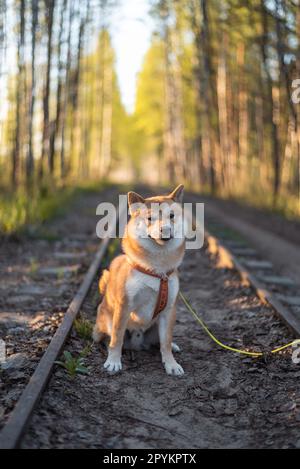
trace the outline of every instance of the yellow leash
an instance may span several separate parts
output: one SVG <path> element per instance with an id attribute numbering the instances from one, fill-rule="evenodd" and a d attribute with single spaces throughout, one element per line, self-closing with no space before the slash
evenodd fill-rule
<path id="1" fill-rule="evenodd" d="M 255 357 L 260 357 L 266 354 L 262 352 L 251 352 L 246 350 L 242 350 L 228 346 L 228 345 L 224 344 L 216 338 L 206 325 L 204 321 L 199 317 L 189 302 L 182 293 L 181 290 L 179 293 L 180 297 L 184 303 L 187 308 L 211 339 L 218 345 L 224 349 L 229 350 L 233 352 L 250 356 Z M 297 339 L 287 344 L 270 351 L 270 353 L 274 354 L 287 348 L 300 343 L 300 339 Z"/>

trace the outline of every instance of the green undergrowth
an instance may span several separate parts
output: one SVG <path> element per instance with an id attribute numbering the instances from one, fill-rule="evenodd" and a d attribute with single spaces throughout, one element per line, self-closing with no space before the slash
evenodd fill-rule
<path id="1" fill-rule="evenodd" d="M 208 230 L 211 234 L 223 239 L 225 241 L 229 240 L 234 241 L 241 243 L 241 244 L 245 242 L 244 238 L 239 233 L 234 230 L 223 225 L 215 225 L 211 223 L 208 223 Z"/>
<path id="2" fill-rule="evenodd" d="M 23 189 L 13 192 L 0 192 L 0 234 L 5 235 L 10 235 L 24 231 L 29 226 L 41 226 L 45 221 L 57 216 L 63 215 L 73 201 L 81 195 L 88 193 L 93 193 L 101 191 L 109 186 L 109 182 L 106 181 L 96 182 L 58 188 L 52 187 L 50 184 L 39 189 L 34 189 L 29 192 Z M 51 239 L 56 236 L 46 230 L 45 237 Z"/>
<path id="3" fill-rule="evenodd" d="M 80 317 L 75 320 L 74 323 L 74 329 L 78 337 L 86 341 L 92 340 L 92 336 L 93 326 L 92 322 L 85 318 L 86 317 Z"/>
<path id="4" fill-rule="evenodd" d="M 258 191 L 250 196 L 251 195 L 246 195 L 226 197 L 222 197 L 223 199 L 236 202 L 241 206 L 253 207 L 259 210 L 279 215 L 283 218 L 289 220 L 293 220 L 300 221 L 300 203 L 297 197 L 279 195 L 275 206 L 273 200 L 271 193 L 267 191 L 265 193 Z"/>
<path id="5" fill-rule="evenodd" d="M 277 198 L 275 205 L 271 189 L 266 189 L 259 187 L 255 187 L 250 191 L 237 191 L 230 194 L 221 191 L 217 191 L 213 195 L 208 185 L 202 186 L 197 189 L 193 186 L 185 185 L 186 192 L 191 191 L 194 195 L 198 195 L 201 202 L 201 196 L 202 196 L 236 203 L 242 207 L 254 208 L 267 213 L 271 213 L 279 215 L 284 219 L 298 221 L 300 221 L 300 199 L 296 196 L 280 194 Z"/>
<path id="6" fill-rule="evenodd" d="M 80 353 L 75 356 L 71 352 L 67 351 L 63 352 L 62 360 L 56 361 L 54 363 L 59 366 L 63 368 L 71 379 L 74 379 L 77 374 L 88 374 L 89 372 L 88 368 L 85 365 L 85 358 L 89 355 L 91 350 L 91 346 L 86 346 Z"/>

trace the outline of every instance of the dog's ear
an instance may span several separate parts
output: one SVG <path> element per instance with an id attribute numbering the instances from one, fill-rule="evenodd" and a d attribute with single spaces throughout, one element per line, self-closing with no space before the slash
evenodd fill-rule
<path id="1" fill-rule="evenodd" d="M 182 203 L 183 199 L 184 190 L 184 186 L 181 184 L 174 189 L 174 191 L 169 194 L 169 197 L 174 200 L 174 201 L 178 203 Z"/>
<path id="2" fill-rule="evenodd" d="M 139 204 L 143 204 L 145 203 L 145 199 L 143 197 L 136 193 L 132 191 L 128 193 L 128 199 L 129 211 L 132 216 L 139 207 Z"/>

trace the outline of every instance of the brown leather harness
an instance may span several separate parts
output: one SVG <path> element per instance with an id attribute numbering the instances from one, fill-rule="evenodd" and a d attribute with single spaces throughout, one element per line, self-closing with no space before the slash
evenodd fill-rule
<path id="1" fill-rule="evenodd" d="M 160 284 L 158 296 L 155 308 L 153 314 L 152 319 L 156 318 L 165 308 L 167 304 L 168 300 L 168 284 L 169 276 L 174 272 L 174 268 L 165 274 L 160 275 L 135 263 L 130 261 L 130 265 L 135 269 L 147 275 L 160 279 Z"/>

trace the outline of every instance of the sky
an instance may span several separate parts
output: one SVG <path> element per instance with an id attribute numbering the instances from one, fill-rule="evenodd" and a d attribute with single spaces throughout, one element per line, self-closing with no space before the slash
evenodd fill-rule
<path id="1" fill-rule="evenodd" d="M 144 56 L 150 44 L 151 34 L 154 26 L 152 19 L 148 16 L 149 6 L 149 0 L 121 0 L 120 5 L 113 14 L 111 20 L 111 30 L 113 43 L 116 54 L 116 65 L 122 100 L 126 108 L 129 113 L 133 112 L 135 101 L 136 81 L 137 75 L 142 65 Z"/>

